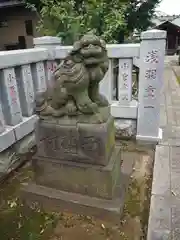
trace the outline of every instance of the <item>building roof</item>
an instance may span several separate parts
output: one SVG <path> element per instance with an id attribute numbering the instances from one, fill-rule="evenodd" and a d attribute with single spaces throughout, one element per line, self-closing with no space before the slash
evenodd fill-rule
<path id="1" fill-rule="evenodd" d="M 157 27 L 166 23 L 167 22 L 168 22 L 179 27 L 180 27 L 180 15 L 162 15 L 160 16 L 155 16 L 152 20 L 153 25 L 154 23 L 154 27 Z"/>
<path id="2" fill-rule="evenodd" d="M 178 17 L 171 22 L 171 23 L 176 25 L 180 27 L 180 16 Z"/>
<path id="3" fill-rule="evenodd" d="M 10 7 L 15 6 L 20 6 L 24 4 L 23 1 L 19 0 L 0 0 L 0 8 Z"/>

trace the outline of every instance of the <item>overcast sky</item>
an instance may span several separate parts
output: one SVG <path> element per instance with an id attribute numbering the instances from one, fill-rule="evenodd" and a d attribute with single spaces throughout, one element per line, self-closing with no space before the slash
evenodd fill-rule
<path id="1" fill-rule="evenodd" d="M 162 0 L 161 4 L 160 5 L 157 10 L 159 10 L 168 14 L 180 14 L 180 0 Z"/>

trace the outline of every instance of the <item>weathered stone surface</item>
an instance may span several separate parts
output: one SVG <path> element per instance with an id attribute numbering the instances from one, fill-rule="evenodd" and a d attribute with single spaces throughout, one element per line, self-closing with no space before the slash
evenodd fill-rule
<path id="1" fill-rule="evenodd" d="M 156 149 L 155 157 L 154 170 L 152 188 L 152 194 L 156 194 L 165 196 L 165 195 L 169 196 L 171 195 L 170 186 L 170 163 L 169 159 L 170 155 L 170 150 L 169 146 L 157 146 Z"/>
<path id="2" fill-rule="evenodd" d="M 24 154 L 25 154 L 31 151 L 36 145 L 35 133 L 34 132 L 26 136 L 16 143 L 14 146 L 16 152 L 21 155 Z"/>
<path id="3" fill-rule="evenodd" d="M 172 174 L 175 176 L 176 175 L 180 176 L 180 160 L 179 162 L 180 158 L 180 148 L 178 147 L 176 147 L 172 146 L 171 149 L 171 153 L 170 155 L 171 159 L 170 164 L 172 172 Z"/>
<path id="4" fill-rule="evenodd" d="M 152 232 L 150 236 L 149 237 L 150 240 L 172 240 L 171 235 L 171 231 L 166 229 L 164 230 L 152 230 Z"/>
<path id="5" fill-rule="evenodd" d="M 121 160 L 123 159 L 121 166 L 120 173 L 120 180 L 116 185 L 117 193 L 112 200 L 94 197 L 89 197 L 86 191 L 85 195 L 82 194 L 69 192 L 55 189 L 51 187 L 43 186 L 39 184 L 23 184 L 21 193 L 22 198 L 29 204 L 37 202 L 44 208 L 51 211 L 60 211 L 81 214 L 91 216 L 116 223 L 116 224 L 120 224 L 120 217 L 123 209 L 126 192 L 133 169 L 134 162 L 138 156 L 135 156 L 134 152 L 123 152 Z M 106 171 L 101 174 L 99 170 L 101 184 L 103 188 L 103 176 L 110 179 L 110 172 Z M 92 181 L 92 185 L 94 182 L 94 175 L 97 181 L 97 174 L 93 175 L 88 173 L 84 170 L 85 174 L 89 176 L 89 181 Z M 116 173 L 113 171 L 120 166 L 118 157 L 117 159 L 118 165 L 114 165 L 114 169 L 111 173 L 111 178 L 115 177 Z M 64 178 L 68 179 L 69 176 L 71 176 L 72 184 L 75 177 L 69 174 L 64 174 Z M 94 174 L 97 170 L 98 166 L 94 167 Z M 98 167 L 102 169 L 106 169 L 109 167 Z M 89 171 L 91 169 L 91 165 L 89 163 Z M 80 165 L 83 166 L 82 162 Z M 57 170 L 55 170 L 56 175 Z M 60 171 L 63 172 L 63 169 Z M 83 172 L 83 169 L 80 170 Z M 83 185 L 83 182 L 80 184 Z"/>
<path id="6" fill-rule="evenodd" d="M 38 202 L 45 209 L 52 211 L 58 211 L 56 212 L 62 211 L 90 216 L 91 216 L 119 224 L 120 222 L 120 216 L 123 210 L 124 198 L 125 197 L 112 200 L 99 199 L 97 198 L 86 196 L 79 194 L 74 193 L 70 193 L 38 185 L 32 184 L 28 185 L 23 183 L 22 187 L 21 196 L 28 204 L 32 204 L 34 202 Z"/>
<path id="7" fill-rule="evenodd" d="M 161 145 L 179 146 L 180 146 L 180 127 L 178 126 L 167 125 L 167 126 L 163 128 L 163 138 L 160 142 Z"/>
<path id="8" fill-rule="evenodd" d="M 9 128 L 5 128 L 7 129 L 1 133 L 0 134 L 0 152 L 2 152 L 7 149 L 9 148 L 7 147 L 9 147 L 16 142 L 16 140 L 13 128 L 11 127 L 7 127 Z"/>
<path id="9" fill-rule="evenodd" d="M 115 120 L 116 138 L 120 139 L 129 138 L 135 137 L 136 133 L 136 121 L 134 120 L 129 120 L 117 119 Z"/>
<path id="10" fill-rule="evenodd" d="M 74 123 L 66 122 L 65 124 L 58 122 L 58 124 L 50 123 L 47 121 L 42 120 L 39 124 L 36 132 L 37 140 L 38 151 L 36 155 L 40 157 L 46 157 L 58 160 L 81 162 L 95 164 L 106 165 L 109 160 L 115 144 L 115 134 L 114 121 L 112 117 L 110 117 L 106 123 L 98 124 L 90 124 Z"/>
<path id="11" fill-rule="evenodd" d="M 138 95 L 138 105 L 137 134 L 136 139 L 141 141 L 142 140 L 149 142 L 154 142 L 158 143 L 161 137 L 159 134 L 160 103 L 161 94 L 160 93 L 163 83 L 163 74 L 164 62 L 166 39 L 166 31 L 150 30 L 152 31 L 147 31 L 142 33 L 141 37 L 142 43 L 140 54 L 140 66 L 138 86 L 139 90 Z M 154 63 L 157 62 L 158 64 Z"/>
<path id="12" fill-rule="evenodd" d="M 5 177 L 11 172 L 21 165 L 24 162 L 28 160 L 27 156 L 31 157 L 34 152 L 36 146 L 35 135 L 33 132 L 22 139 L 18 141 L 13 145 L 2 152 L 0 154 L 0 180 Z"/>
<path id="13" fill-rule="evenodd" d="M 172 226 L 174 229 L 178 229 L 180 225 L 180 206 L 176 201 L 176 204 L 172 206 Z"/>
<path id="14" fill-rule="evenodd" d="M 180 229 L 178 228 L 174 229 L 173 228 L 172 235 L 172 240 L 179 240 L 180 238 Z"/>
<path id="15" fill-rule="evenodd" d="M 19 157 L 16 152 L 15 152 L 13 147 L 11 147 L 6 150 L 0 153 L 0 178 L 3 174 L 4 175 L 8 173 L 14 168 L 13 166 L 17 165 L 16 163 L 20 161 Z"/>
<path id="16" fill-rule="evenodd" d="M 180 148 L 178 147 L 173 147 L 175 146 L 171 147 L 171 153 L 170 157 L 171 161 L 170 160 L 171 174 L 171 190 L 174 196 L 175 195 L 179 200 L 180 194 L 180 160 Z M 180 204 L 178 204 L 179 209 L 180 208 Z M 176 206 L 178 202 L 179 201 L 176 201 Z"/>
<path id="17" fill-rule="evenodd" d="M 14 132 L 16 139 L 17 140 L 21 140 L 21 139 L 34 131 L 36 123 L 37 123 L 39 118 L 38 117 L 37 115 L 33 115 L 30 117 L 24 117 L 22 122 L 15 126 L 14 128 Z"/>
<path id="18" fill-rule="evenodd" d="M 35 180 L 37 184 L 65 191 L 79 193 L 85 195 L 97 197 L 102 198 L 111 199 L 116 196 L 116 188 L 119 183 L 120 173 L 120 169 L 121 161 L 120 152 L 119 148 L 117 148 L 111 158 L 107 166 L 103 166 L 87 164 L 73 162 L 67 161 L 54 160 L 49 158 L 37 157 L 33 160 L 33 162 L 35 173 Z"/>
<path id="19" fill-rule="evenodd" d="M 180 109 L 179 104 L 180 98 L 180 89 L 172 70 L 168 65 L 166 67 L 163 84 L 164 82 L 163 90 L 165 97 L 161 106 L 161 114 L 164 113 L 164 118 L 161 117 L 161 122 L 160 124 L 163 128 L 163 138 L 159 146 L 156 147 L 156 152 L 154 169 L 153 180 L 151 203 L 149 220 L 148 233 L 147 240 L 165 239 L 180 240 L 180 205 L 179 201 L 180 193 L 180 135 Z"/>
<path id="20" fill-rule="evenodd" d="M 151 231 L 157 229 L 157 230 L 164 229 L 170 230 L 171 228 L 171 199 L 170 197 L 166 197 L 154 195 L 152 195 L 151 200 L 150 219 L 149 231 L 150 229 Z M 150 220 L 153 219 L 153 221 Z"/>
<path id="21" fill-rule="evenodd" d="M 93 33 L 88 33 L 82 37 L 79 41 L 75 42 L 72 50 L 65 58 L 62 62 L 53 73 L 54 85 L 52 90 L 50 96 L 46 96 L 41 93 L 37 93 L 36 102 L 36 110 L 42 120 L 46 116 L 52 116 L 56 118 L 60 118 L 63 116 L 75 116 L 80 114 L 85 115 L 94 115 L 98 113 L 99 117 L 96 119 L 96 123 L 100 123 L 104 122 L 99 113 L 99 108 L 102 107 L 108 106 L 109 104 L 105 97 L 99 93 L 99 85 L 100 81 L 104 78 L 109 66 L 109 62 L 107 54 L 106 46 L 105 42 L 98 37 L 92 34 Z"/>
<path id="22" fill-rule="evenodd" d="M 167 115 L 165 105 L 161 105 L 160 113 L 160 117 L 161 127 L 165 127 L 167 124 Z M 162 96 L 163 100 L 162 98 L 163 104 L 165 102 L 164 98 L 165 98 L 163 94 Z"/>
<path id="23" fill-rule="evenodd" d="M 22 120 L 22 114 L 21 110 L 19 97 L 16 79 L 15 69 L 13 68 L 6 68 L 2 70 L 1 81 L 0 80 L 1 96 L 1 100 L 3 104 L 2 107 L 6 124 L 13 126 L 21 122 Z"/>
<path id="24" fill-rule="evenodd" d="M 150 214 L 149 217 L 148 234 L 147 239 L 150 240 L 161 240 L 165 239 L 170 240 L 171 238 L 170 236 L 171 232 L 171 198 L 166 196 L 166 197 L 156 195 L 152 195 L 151 200 Z"/>

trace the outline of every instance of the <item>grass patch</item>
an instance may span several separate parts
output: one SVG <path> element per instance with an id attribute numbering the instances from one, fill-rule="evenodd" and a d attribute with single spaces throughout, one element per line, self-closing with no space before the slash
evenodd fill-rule
<path id="1" fill-rule="evenodd" d="M 136 161 L 133 174 L 131 180 L 128 190 L 123 214 L 121 230 L 124 234 L 124 239 L 121 240 L 137 240 L 146 239 L 148 227 L 149 210 L 151 195 L 152 178 L 152 174 L 153 162 L 150 156 L 142 153 L 140 159 Z"/>
<path id="2" fill-rule="evenodd" d="M 0 197 L 0 226 L 1 240 L 41 240 L 48 239 L 52 232 L 52 230 L 55 226 L 58 219 L 58 215 L 54 213 L 47 213 L 40 209 L 37 204 L 32 204 L 32 206 L 27 206 L 20 200 L 19 195 L 20 183 L 26 181 L 30 180 L 32 176 L 32 172 L 29 168 L 25 168 L 20 172 L 16 172 L 14 176 L 5 183 L 1 184 Z"/>
<path id="3" fill-rule="evenodd" d="M 0 219 L 0 227 L 1 239 L 3 240 L 12 239 L 17 240 L 21 239 L 32 240 L 37 240 L 44 239 L 49 236 L 53 227 L 55 226 L 56 220 L 56 215 L 54 214 L 48 214 L 43 212 L 37 207 L 29 207 L 24 205 L 17 199 L 15 200 L 9 200 L 8 203 L 8 207 L 3 210 L 1 210 Z"/>

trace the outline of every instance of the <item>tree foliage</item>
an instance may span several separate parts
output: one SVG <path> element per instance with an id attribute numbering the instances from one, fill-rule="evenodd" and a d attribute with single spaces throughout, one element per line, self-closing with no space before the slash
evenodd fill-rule
<path id="1" fill-rule="evenodd" d="M 147 29 L 151 24 L 151 17 L 153 16 L 156 5 L 162 0 L 71 0 L 67 1 L 63 0 L 24 0 L 29 7 L 38 13 L 39 19 L 38 30 L 44 35 L 60 36 L 65 44 L 71 44 L 83 34 L 92 29 L 97 35 L 104 37 L 103 38 L 108 42 L 123 42 L 125 36 L 133 32 L 135 29 L 139 31 Z"/>
<path id="2" fill-rule="evenodd" d="M 125 15 L 125 19 L 127 24 L 127 28 L 128 32 L 132 32 L 136 29 L 138 31 L 146 30 L 146 29 L 152 25 L 151 19 L 155 12 L 156 6 L 162 1 L 160 0 L 130 0 L 130 4 L 128 4 Z"/>
<path id="3" fill-rule="evenodd" d="M 125 10 L 127 6 L 126 3 L 130 0 L 110 0 L 71 0 L 67 1 L 57 0 L 40 0 L 37 5 L 36 0 L 28 0 L 28 7 L 30 7 L 38 13 L 40 18 L 38 26 L 38 30 L 44 35 L 48 35 L 57 36 L 61 37 L 64 43 L 69 44 L 73 42 L 83 34 L 91 30 L 93 30 L 97 35 L 101 36 L 108 42 L 118 42 L 119 40 L 121 31 L 126 28 L 126 24 L 124 20 L 124 16 Z"/>

